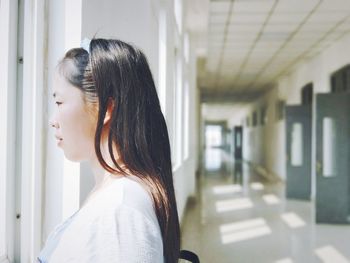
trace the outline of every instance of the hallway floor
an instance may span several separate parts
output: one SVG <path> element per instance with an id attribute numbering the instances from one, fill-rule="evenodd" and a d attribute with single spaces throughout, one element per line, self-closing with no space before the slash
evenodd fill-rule
<path id="1" fill-rule="evenodd" d="M 221 149 L 211 149 L 206 156 L 206 168 L 198 182 L 197 201 L 188 204 L 182 227 L 182 247 L 196 252 L 200 257 L 201 263 L 251 263 L 260 262 L 288 263 L 297 262 L 303 263 L 318 262 L 337 263 L 350 262 L 350 226 L 338 225 L 314 224 L 313 203 L 306 201 L 286 200 L 284 196 L 284 183 L 268 183 L 258 176 L 248 164 L 239 162 L 234 163 Z"/>

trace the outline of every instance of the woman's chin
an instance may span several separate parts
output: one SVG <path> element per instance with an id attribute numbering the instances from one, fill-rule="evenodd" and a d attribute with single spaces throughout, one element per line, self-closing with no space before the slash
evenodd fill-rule
<path id="1" fill-rule="evenodd" d="M 64 155 L 66 159 L 72 162 L 83 162 L 87 160 L 86 156 L 82 156 L 81 154 L 76 154 L 68 153 L 67 151 L 63 150 L 64 151 Z"/>
<path id="2" fill-rule="evenodd" d="M 80 158 L 81 160 L 80 156 L 74 153 L 69 153 L 71 152 L 67 151 L 67 149 L 63 149 L 63 152 L 66 159 L 72 162 L 80 162 Z"/>

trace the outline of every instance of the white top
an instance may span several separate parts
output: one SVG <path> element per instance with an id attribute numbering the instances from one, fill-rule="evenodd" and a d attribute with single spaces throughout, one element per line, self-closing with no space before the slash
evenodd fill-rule
<path id="1" fill-rule="evenodd" d="M 164 263 L 162 237 L 150 194 L 144 189 L 140 183 L 125 177 L 114 179 L 108 187 L 106 187 L 98 193 L 85 205 L 69 219 L 70 223 L 64 222 L 65 228 L 60 234 L 61 236 L 57 238 L 53 247 L 49 243 L 49 239 L 54 240 L 55 233 L 51 233 L 44 247 L 51 246 L 51 253 L 44 253 L 45 247 L 41 253 L 48 259 L 42 260 L 38 256 L 38 262 L 61 263 L 75 262 L 84 263 L 96 263 L 103 262 L 116 263 L 129 262 Z M 58 225 L 54 232 L 60 229 Z"/>

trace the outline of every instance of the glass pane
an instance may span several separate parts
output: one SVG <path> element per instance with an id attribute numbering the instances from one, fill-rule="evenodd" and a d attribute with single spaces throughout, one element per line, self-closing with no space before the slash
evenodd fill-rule
<path id="1" fill-rule="evenodd" d="M 222 145 L 222 126 L 216 125 L 207 125 L 206 128 L 205 135 L 206 139 L 206 143 L 207 147 L 218 147 Z"/>
<path id="2" fill-rule="evenodd" d="M 236 146 L 237 148 L 241 148 L 241 134 L 239 131 L 236 136 L 237 136 L 236 139 Z"/>
<path id="3" fill-rule="evenodd" d="M 329 177 L 336 176 L 336 164 L 335 160 L 336 156 L 336 140 L 335 133 L 336 129 L 335 124 L 335 120 L 329 117 L 324 117 L 326 118 L 323 118 L 323 151 L 323 176 L 325 177 Z"/>
<path id="4" fill-rule="evenodd" d="M 222 162 L 222 154 L 220 149 L 212 148 L 208 148 L 210 149 L 206 149 L 205 154 L 205 167 L 207 171 L 216 171 L 220 169 Z"/>
<path id="5" fill-rule="evenodd" d="M 302 166 L 303 162 L 303 128 L 301 123 L 294 123 L 292 127 L 291 146 L 291 165 L 294 166 Z"/>

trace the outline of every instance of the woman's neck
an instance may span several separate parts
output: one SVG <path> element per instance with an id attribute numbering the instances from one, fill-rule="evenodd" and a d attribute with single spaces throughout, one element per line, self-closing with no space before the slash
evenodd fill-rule
<path id="1" fill-rule="evenodd" d="M 106 178 L 111 176 L 111 173 L 106 170 L 100 163 L 95 153 L 94 152 L 94 156 L 90 159 L 90 164 L 95 180 L 95 187 L 97 188 L 103 183 Z M 101 153 L 105 162 L 111 167 L 115 169 L 116 169 L 116 167 L 110 155 L 108 148 L 108 141 L 109 140 L 105 139 L 101 141 Z M 120 160 L 119 155 L 115 147 L 113 147 L 113 152 L 115 159 L 120 166 L 122 167 L 125 166 L 121 164 Z M 121 174 L 113 174 L 113 176 L 124 176 Z"/>

